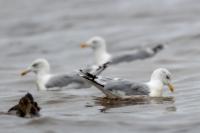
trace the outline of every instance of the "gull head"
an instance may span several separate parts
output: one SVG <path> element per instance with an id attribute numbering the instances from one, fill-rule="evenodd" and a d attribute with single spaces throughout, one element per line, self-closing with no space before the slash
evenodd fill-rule
<path id="1" fill-rule="evenodd" d="M 96 36 L 89 39 L 89 40 L 83 43 L 82 42 L 80 46 L 81 48 L 85 48 L 89 47 L 95 50 L 99 50 L 100 49 L 105 50 L 106 48 L 106 42 L 102 37 Z"/>
<path id="2" fill-rule="evenodd" d="M 45 59 L 35 59 L 37 60 L 33 61 L 29 67 L 20 74 L 23 76 L 24 76 L 29 73 L 32 72 L 36 74 L 41 73 L 48 73 L 50 70 L 50 66 L 47 60 Z"/>
<path id="3" fill-rule="evenodd" d="M 153 73 L 151 77 L 151 81 L 160 81 L 163 85 L 167 85 L 170 91 L 173 92 L 174 92 L 174 88 L 171 81 L 172 77 L 172 74 L 169 72 L 170 71 L 164 68 L 159 68 L 157 69 L 156 69 Z"/>

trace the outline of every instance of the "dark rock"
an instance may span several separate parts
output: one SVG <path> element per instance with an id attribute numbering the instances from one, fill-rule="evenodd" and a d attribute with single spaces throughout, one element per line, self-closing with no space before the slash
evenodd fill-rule
<path id="1" fill-rule="evenodd" d="M 39 116 L 39 112 L 41 108 L 38 105 L 36 101 L 35 103 L 33 96 L 29 93 L 28 92 L 25 96 L 20 99 L 19 103 L 8 110 L 8 113 L 15 112 L 16 114 L 17 115 L 21 117 L 26 117 L 31 116 L 29 117 Z"/>

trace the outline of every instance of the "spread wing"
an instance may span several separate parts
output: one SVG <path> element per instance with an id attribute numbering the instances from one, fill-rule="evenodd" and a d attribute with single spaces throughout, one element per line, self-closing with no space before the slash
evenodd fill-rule
<path id="1" fill-rule="evenodd" d="M 139 50 L 127 53 L 125 53 L 115 56 L 112 58 L 112 62 L 110 63 L 114 64 L 118 64 L 124 62 L 128 62 L 136 60 L 149 58 L 153 56 L 162 50 L 164 47 L 164 46 L 160 44 L 152 48 L 139 49 Z"/>

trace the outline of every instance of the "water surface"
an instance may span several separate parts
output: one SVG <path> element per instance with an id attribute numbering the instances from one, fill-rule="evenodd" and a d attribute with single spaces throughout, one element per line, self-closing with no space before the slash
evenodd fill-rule
<path id="1" fill-rule="evenodd" d="M 199 57 L 200 53 L 200 19 L 199 15 L 200 11 L 199 5 L 200 1 L 196 0 L 127 0 L 39 0 L 0 0 L 0 89 L 0 102 L 1 100 L 0 112 L 6 112 L 22 96 L 28 91 L 34 95 L 42 108 L 41 117 L 34 119 L 24 119 L 14 116 L 10 116 L 0 113 L 0 131 L 6 133 L 17 132 L 36 133 L 34 132 L 53 133 L 61 133 L 65 132 L 98 133 L 106 132 L 113 133 L 119 132 L 130 133 L 136 132 L 145 133 L 155 133 L 159 132 L 168 133 L 186 133 L 184 132 L 197 133 L 200 129 L 200 73 L 199 75 L 200 61 Z M 110 108 L 105 112 L 101 112 L 102 106 L 95 103 L 94 97 L 103 96 L 100 92 L 93 87 L 89 89 L 79 90 L 68 90 L 64 89 L 60 91 L 38 92 L 33 82 L 34 76 L 32 75 L 22 78 L 18 74 L 33 60 L 40 57 L 46 58 L 50 61 L 52 68 L 52 72 L 62 73 L 63 71 L 67 73 L 86 65 L 92 63 L 91 50 L 83 50 L 79 48 L 79 43 L 95 35 L 99 35 L 104 37 L 107 41 L 109 50 L 112 54 L 116 54 L 139 47 L 152 46 L 158 43 L 163 43 L 167 45 L 166 49 L 151 59 L 129 63 L 125 63 L 108 68 L 103 75 L 114 77 L 119 77 L 141 82 L 148 81 L 153 70 L 159 67 L 164 67 L 169 69 L 173 74 L 173 80 L 176 90 L 174 94 L 169 93 L 167 89 L 164 90 L 166 96 L 173 96 L 175 101 L 159 103 L 155 101 L 148 104 L 139 104 Z"/>

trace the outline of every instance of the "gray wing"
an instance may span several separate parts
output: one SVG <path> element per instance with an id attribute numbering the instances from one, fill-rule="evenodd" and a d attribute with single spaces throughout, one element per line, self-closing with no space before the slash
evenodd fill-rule
<path id="1" fill-rule="evenodd" d="M 144 59 L 149 58 L 153 56 L 157 53 L 162 50 L 164 46 L 160 44 L 152 48 L 147 48 L 138 50 L 130 53 L 129 51 L 129 53 L 125 53 L 114 57 L 113 56 L 112 61 L 111 63 L 114 64 L 118 64 L 124 62 L 128 62 L 140 59 Z"/>
<path id="2" fill-rule="evenodd" d="M 93 85 L 108 97 L 113 98 L 119 97 L 118 96 L 111 93 L 111 91 L 107 90 L 104 89 L 104 85 L 105 86 L 107 82 L 114 80 L 110 78 L 101 78 L 103 77 L 93 75 L 89 73 L 85 73 L 84 71 L 80 70 L 78 74 L 79 74 L 80 78 L 81 77 L 87 82 L 92 85 Z"/>
<path id="3" fill-rule="evenodd" d="M 129 96 L 132 95 L 148 95 L 149 93 L 149 89 L 146 85 L 137 83 L 134 83 L 126 80 L 120 79 L 115 79 L 102 77 L 93 75 L 89 73 L 84 73 L 81 69 L 79 74 L 80 76 L 80 77 L 84 78 L 86 81 L 92 85 L 93 85 L 97 88 L 103 93 L 107 96 L 110 97 L 116 98 L 121 96 L 121 92 L 125 95 Z"/>
<path id="4" fill-rule="evenodd" d="M 149 93 L 149 88 L 144 84 L 143 84 L 132 82 L 125 80 L 119 80 L 117 81 L 112 81 L 106 84 L 104 88 L 107 90 L 114 92 L 115 91 L 120 91 L 126 93 L 124 94 L 128 96 L 133 95 L 148 95 Z"/>
<path id="5" fill-rule="evenodd" d="M 49 88 L 58 87 L 62 87 L 67 86 L 72 83 L 85 84 L 84 80 L 77 75 L 75 74 L 67 74 L 65 75 L 56 75 L 50 78 L 48 82 L 46 83 L 46 87 Z"/>

